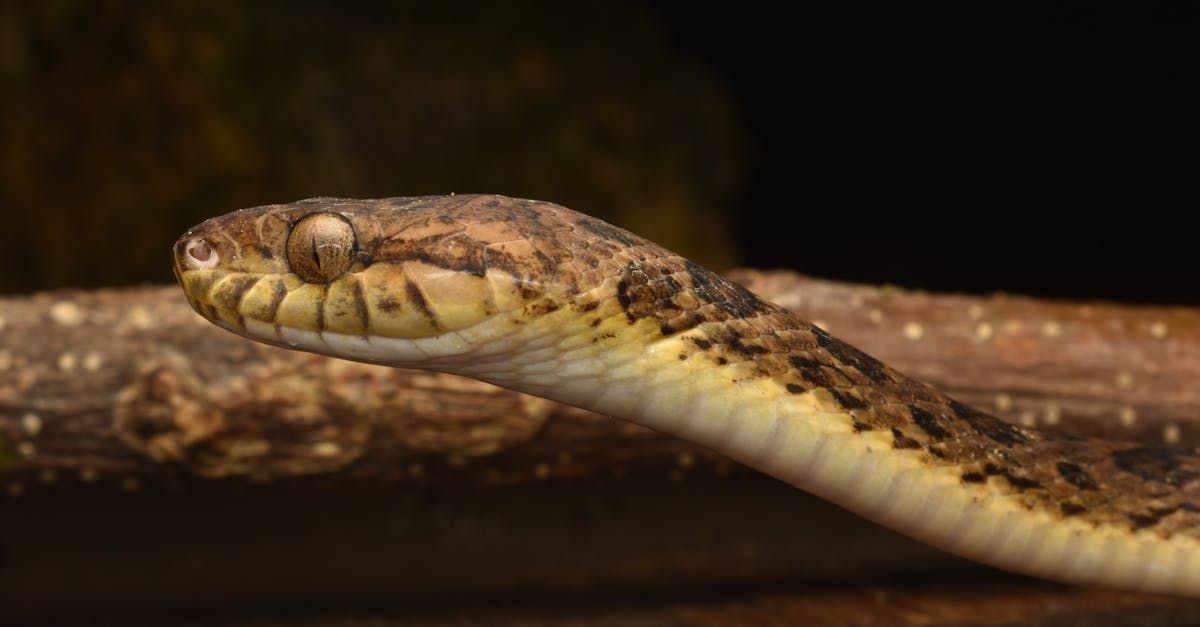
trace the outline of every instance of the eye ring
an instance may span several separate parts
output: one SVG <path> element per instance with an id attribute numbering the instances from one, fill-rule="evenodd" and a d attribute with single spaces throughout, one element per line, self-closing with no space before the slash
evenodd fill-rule
<path id="1" fill-rule="evenodd" d="M 340 214 L 329 212 L 319 212 L 306 215 L 293 224 L 287 238 L 285 249 L 287 263 L 291 271 L 308 283 L 329 283 L 342 275 L 350 268 L 357 253 L 357 238 L 353 226 L 348 219 Z"/>

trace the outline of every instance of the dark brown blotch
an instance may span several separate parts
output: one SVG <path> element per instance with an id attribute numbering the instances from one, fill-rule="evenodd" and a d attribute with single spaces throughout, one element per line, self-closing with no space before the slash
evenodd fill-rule
<path id="1" fill-rule="evenodd" d="M 704 302 L 711 303 L 731 317 L 740 318 L 752 317 L 770 308 L 766 303 L 744 287 L 725 278 L 691 261 L 685 261 L 685 269 L 691 280 L 693 293 Z"/>
<path id="2" fill-rule="evenodd" d="M 536 317 L 551 313 L 560 309 L 563 305 L 556 301 L 547 298 L 529 304 L 525 306 L 524 311 L 525 315 L 532 317 Z"/>
<path id="3" fill-rule="evenodd" d="M 1097 490 L 1097 485 L 1090 475 L 1081 467 L 1076 464 L 1068 462 L 1058 462 L 1057 469 L 1060 475 L 1068 482 L 1076 487 L 1085 490 Z"/>
<path id="4" fill-rule="evenodd" d="M 787 383 L 785 387 L 789 393 L 794 394 L 802 394 L 807 390 L 802 386 L 795 383 Z"/>
<path id="5" fill-rule="evenodd" d="M 1118 469 L 1148 481 L 1158 482 L 1177 487 L 1195 478 L 1197 473 L 1181 468 L 1179 457 L 1195 455 L 1184 449 L 1160 447 L 1138 447 L 1113 453 L 1113 462 Z"/>
<path id="6" fill-rule="evenodd" d="M 437 324 L 436 318 L 419 287 L 413 281 L 406 281 L 405 288 L 407 298 L 417 310 L 421 312 L 436 328 Z"/>
<path id="7" fill-rule="evenodd" d="M 1151 527 L 1157 525 L 1161 521 L 1159 517 L 1147 514 L 1134 513 L 1125 515 L 1135 529 L 1141 529 Z"/>
<path id="8" fill-rule="evenodd" d="M 812 325 L 811 329 L 819 345 L 832 355 L 838 361 L 853 367 L 875 384 L 882 384 L 892 380 L 887 367 L 877 360 L 856 348 L 830 335 L 821 328 Z"/>
<path id="9" fill-rule="evenodd" d="M 926 433 L 932 438 L 940 440 L 945 438 L 949 435 L 947 431 L 940 426 L 935 416 L 931 413 L 915 405 L 910 405 L 909 410 L 915 423 Z"/>
<path id="10" fill-rule="evenodd" d="M 369 333 L 370 326 L 370 315 L 364 291 L 364 286 L 360 280 L 353 281 L 353 292 L 354 304 L 358 318 L 363 323 L 364 337 Z"/>
<path id="11" fill-rule="evenodd" d="M 281 281 L 275 281 L 274 284 L 271 302 L 269 304 L 263 319 L 268 320 L 274 320 L 282 303 L 288 292 L 286 285 Z"/>
<path id="12" fill-rule="evenodd" d="M 728 345 L 734 351 L 747 357 L 751 357 L 768 353 L 768 349 L 757 344 L 748 344 L 744 342 L 739 337 L 733 336 L 729 338 Z"/>
<path id="13" fill-rule="evenodd" d="M 1029 478 L 1019 476 L 1015 474 L 1009 469 L 993 463 L 987 463 L 984 467 L 984 472 L 988 475 L 994 475 L 1001 476 L 1008 481 L 1010 485 L 1021 490 L 1037 488 L 1041 487 L 1040 482 Z"/>
<path id="14" fill-rule="evenodd" d="M 1016 426 L 1006 422 L 954 400 L 950 400 L 949 404 L 956 417 L 966 422 L 977 432 L 998 443 L 1009 445 L 1019 444 L 1028 441 L 1028 436 Z"/>
<path id="15" fill-rule="evenodd" d="M 964 473 L 961 477 L 962 481 L 969 483 L 982 483 L 986 481 L 986 477 L 983 473 L 977 472 L 970 472 Z"/>
<path id="16" fill-rule="evenodd" d="M 1082 505 L 1072 502 L 1060 502 L 1060 510 L 1064 516 L 1074 516 L 1082 513 L 1086 511 L 1086 508 Z"/>
<path id="17" fill-rule="evenodd" d="M 921 447 L 920 443 L 904 434 L 900 429 L 893 427 L 891 430 L 893 437 L 893 446 L 897 449 L 916 449 Z"/>
<path id="18" fill-rule="evenodd" d="M 822 366 L 816 361 L 803 356 L 791 355 L 789 361 L 803 379 L 817 387 L 829 388 L 833 386 L 834 382 L 824 370 Z"/>
<path id="19" fill-rule="evenodd" d="M 245 293 L 261 280 L 261 276 L 253 275 L 237 275 L 226 280 L 217 290 L 210 292 L 213 302 L 227 310 L 237 310 Z"/>
<path id="20" fill-rule="evenodd" d="M 839 405 L 848 410 L 857 410 L 864 409 L 868 406 L 864 401 L 847 392 L 843 392 L 835 388 L 827 388 L 827 390 Z"/>

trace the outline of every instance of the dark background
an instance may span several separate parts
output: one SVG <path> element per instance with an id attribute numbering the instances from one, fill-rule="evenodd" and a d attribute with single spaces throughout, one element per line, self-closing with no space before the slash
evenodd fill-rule
<path id="1" fill-rule="evenodd" d="M 60 2 L 0 3 L 0 292 L 170 281 L 167 252 L 176 235 L 205 217 L 244 206 L 322 195 L 377 196 L 486 191 L 552 200 L 615 221 L 718 268 L 740 265 L 789 268 L 818 276 L 947 290 L 1024 292 L 1051 296 L 1200 303 L 1194 275 L 1197 194 L 1197 11 L 1194 3 L 1063 6 L 953 3 L 938 5 L 817 3 L 707 7 L 690 3 L 366 3 L 349 10 L 339 3 Z"/>

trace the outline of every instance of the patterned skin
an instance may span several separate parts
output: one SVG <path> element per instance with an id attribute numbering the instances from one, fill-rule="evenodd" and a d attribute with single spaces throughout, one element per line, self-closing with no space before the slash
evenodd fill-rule
<path id="1" fill-rule="evenodd" d="M 235 333 L 273 344 L 363 361 L 457 373 L 634 421 L 698 442 L 893 528 L 955 553 L 1015 571 L 1074 583 L 1200 596 L 1200 462 L 1195 451 L 1047 435 L 1007 423 L 947 398 L 718 275 L 627 231 L 557 205 L 497 196 L 444 196 L 374 200 L 319 199 L 247 209 L 207 221 L 183 235 L 174 248 L 175 272 L 195 311 Z"/>

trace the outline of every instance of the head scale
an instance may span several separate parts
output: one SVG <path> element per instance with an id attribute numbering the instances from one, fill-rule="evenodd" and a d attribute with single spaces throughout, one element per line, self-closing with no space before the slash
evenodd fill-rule
<path id="1" fill-rule="evenodd" d="M 620 271 L 630 247 L 646 241 L 599 221 L 552 204 L 494 196 L 439 196 L 374 200 L 320 199 L 246 209 L 208 220 L 187 232 L 174 246 L 174 270 L 193 308 L 211 321 L 254 339 L 323 352 L 329 342 L 436 339 L 478 327 L 482 323 L 552 303 L 555 308 L 584 298 Z M 378 362 L 368 353 L 358 357 Z"/>

